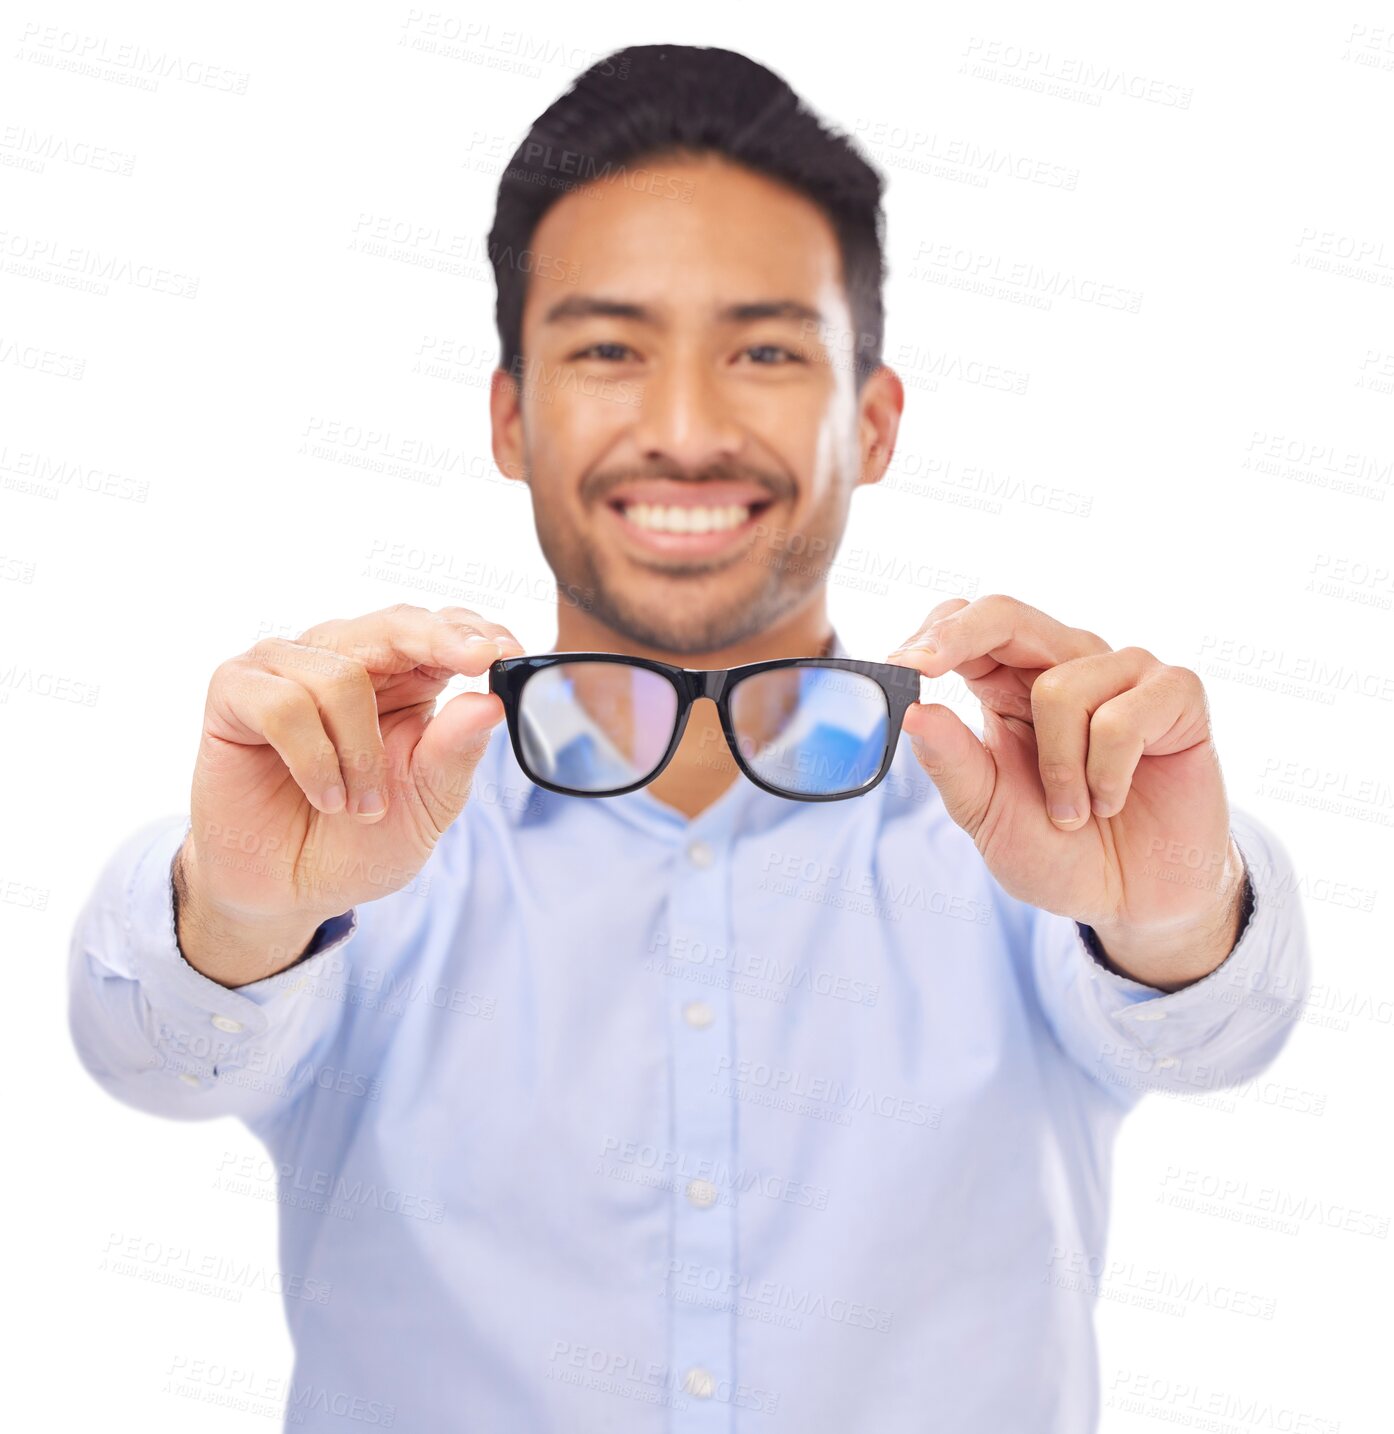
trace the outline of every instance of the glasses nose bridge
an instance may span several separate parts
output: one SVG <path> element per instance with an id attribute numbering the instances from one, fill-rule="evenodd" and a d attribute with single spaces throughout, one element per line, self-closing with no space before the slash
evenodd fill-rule
<path id="1" fill-rule="evenodd" d="M 728 673 L 725 669 L 712 670 L 684 669 L 686 695 L 690 704 L 707 697 L 718 705 L 726 684 Z"/>

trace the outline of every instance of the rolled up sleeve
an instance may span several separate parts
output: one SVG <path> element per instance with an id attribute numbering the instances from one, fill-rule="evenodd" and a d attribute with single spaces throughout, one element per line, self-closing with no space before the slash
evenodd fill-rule
<path id="1" fill-rule="evenodd" d="M 187 815 L 147 824 L 125 840 L 104 867 L 74 927 L 69 954 L 69 1032 L 82 1065 L 112 1096 L 133 1107 L 174 1119 L 202 1119 L 231 1113 L 252 1122 L 282 1113 L 305 1083 L 318 1055 L 328 1047 L 344 1009 L 332 986 L 343 981 L 347 963 L 332 955 L 352 940 L 359 926 L 353 909 L 321 925 L 300 960 L 268 978 L 232 989 L 210 979 L 185 961 L 176 940 L 172 862 L 191 825 Z"/>
<path id="2" fill-rule="evenodd" d="M 1231 832 L 1244 860 L 1252 895 L 1252 910 L 1233 950 L 1213 972 L 1178 990 L 1167 993 L 1122 975 L 1102 964 L 1090 948 L 1088 929 L 1071 920 L 1038 910 L 1031 929 L 1031 962 L 1041 1006 L 1057 1042 L 1086 1071 L 1129 1105 L 1150 1089 L 1190 1095 L 1237 1085 L 1265 1071 L 1284 1046 L 1311 990 L 1311 960 L 1297 877 L 1288 853 L 1277 837 L 1253 816 L 1231 807 Z"/>

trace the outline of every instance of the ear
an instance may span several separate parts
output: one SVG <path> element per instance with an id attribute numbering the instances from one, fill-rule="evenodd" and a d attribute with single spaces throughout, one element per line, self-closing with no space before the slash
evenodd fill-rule
<path id="1" fill-rule="evenodd" d="M 493 456 L 500 471 L 509 478 L 527 482 L 526 447 L 521 402 L 521 389 L 516 379 L 502 368 L 496 368 L 492 374 L 490 392 L 490 409 Z"/>
<path id="2" fill-rule="evenodd" d="M 859 426 L 860 472 L 858 484 L 876 483 L 883 476 L 892 458 L 904 401 L 903 385 L 895 371 L 883 364 L 866 379 L 859 397 Z"/>

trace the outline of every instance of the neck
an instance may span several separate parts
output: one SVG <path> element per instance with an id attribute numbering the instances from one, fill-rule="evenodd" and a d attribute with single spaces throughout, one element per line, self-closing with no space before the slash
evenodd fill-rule
<path id="1" fill-rule="evenodd" d="M 825 655 L 834 635 L 826 613 L 826 592 L 819 586 L 804 603 L 770 627 L 730 645 L 699 652 L 676 652 L 636 641 L 599 621 L 595 615 L 561 603 L 558 609 L 558 635 L 551 651 L 601 651 L 648 658 L 692 669 L 726 668 L 775 658 Z M 682 741 L 668 768 L 646 788 L 653 796 L 691 820 L 720 797 L 733 781 L 745 779 L 737 768 L 725 740 L 714 703 L 704 699 L 694 703 Z"/>

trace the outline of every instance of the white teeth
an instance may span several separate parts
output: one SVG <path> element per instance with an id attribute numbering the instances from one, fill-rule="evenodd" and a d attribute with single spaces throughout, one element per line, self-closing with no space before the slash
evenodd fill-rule
<path id="1" fill-rule="evenodd" d="M 702 533 L 731 529 L 743 523 L 750 517 L 750 508 L 746 505 L 728 505 L 720 507 L 674 506 L 635 504 L 623 507 L 624 516 L 631 522 L 648 530 L 681 533 Z"/>

